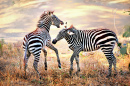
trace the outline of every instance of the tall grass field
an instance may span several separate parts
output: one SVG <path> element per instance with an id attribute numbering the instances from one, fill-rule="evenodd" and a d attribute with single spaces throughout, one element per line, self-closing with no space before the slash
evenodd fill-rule
<path id="1" fill-rule="evenodd" d="M 130 59 L 130 55 L 128 54 L 121 55 L 119 52 L 119 48 L 116 46 L 114 49 L 114 53 L 117 60 L 117 69 L 118 73 L 116 77 L 115 78 L 113 74 L 111 78 L 106 78 L 106 76 L 108 73 L 108 66 L 109 66 L 106 58 L 103 53 L 100 50 L 92 52 L 85 53 L 87 52 L 81 52 L 79 56 L 80 64 L 80 69 L 81 69 L 79 77 L 74 74 L 76 72 L 77 68 L 77 66 L 75 60 L 74 61 L 74 66 L 73 77 L 70 77 L 69 74 L 70 62 L 70 58 L 73 52 L 66 47 L 67 48 L 63 48 L 59 46 L 61 45 L 56 45 L 57 49 L 58 49 L 62 67 L 60 70 L 58 67 L 57 59 L 55 53 L 55 52 L 47 48 L 46 48 L 48 53 L 47 54 L 47 58 L 48 70 L 45 70 L 44 67 L 44 55 L 42 51 L 40 58 L 40 62 L 38 64 L 38 69 L 41 75 L 42 75 L 42 79 L 40 81 L 36 72 L 33 67 L 33 63 L 34 59 L 33 55 L 31 55 L 28 62 L 27 75 L 27 79 L 24 78 L 24 68 L 23 64 L 24 54 L 22 46 L 22 42 L 18 42 L 16 43 L 1 43 L 0 48 L 0 86 L 130 86 L 130 71 L 129 67 Z"/>

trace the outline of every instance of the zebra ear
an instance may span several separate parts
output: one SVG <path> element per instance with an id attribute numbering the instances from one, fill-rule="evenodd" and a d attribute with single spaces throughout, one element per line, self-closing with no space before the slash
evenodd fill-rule
<path id="1" fill-rule="evenodd" d="M 50 12 L 53 14 L 54 12 L 55 11 Z"/>
<path id="2" fill-rule="evenodd" d="M 71 25 L 68 29 L 74 28 L 73 27 L 73 25 Z"/>
<path id="3" fill-rule="evenodd" d="M 67 22 L 66 22 L 64 28 L 65 26 L 66 31 L 67 29 Z"/>
<path id="4" fill-rule="evenodd" d="M 51 12 L 49 10 L 48 14 L 51 15 Z"/>

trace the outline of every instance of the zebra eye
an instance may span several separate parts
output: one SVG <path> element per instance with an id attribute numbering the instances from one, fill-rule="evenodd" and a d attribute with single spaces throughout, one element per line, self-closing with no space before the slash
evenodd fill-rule
<path id="1" fill-rule="evenodd" d="M 70 35 L 76 34 L 72 32 L 70 32 L 72 31 L 68 31 L 66 32 Z"/>

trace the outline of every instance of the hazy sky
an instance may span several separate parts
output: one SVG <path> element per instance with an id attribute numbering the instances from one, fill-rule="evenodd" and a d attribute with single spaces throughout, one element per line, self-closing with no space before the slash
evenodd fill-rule
<path id="1" fill-rule="evenodd" d="M 116 29 L 114 27 L 114 14 L 115 16 L 115 24 L 118 31 L 119 32 L 121 31 L 124 26 L 125 25 L 129 24 L 130 26 L 130 16 L 128 12 L 124 13 L 124 11 L 130 11 L 130 0 L 84 0 L 0 0 L 0 39 L 4 38 L 6 42 L 14 42 L 18 40 L 22 40 L 25 35 L 30 32 L 36 29 L 37 22 L 39 18 L 40 15 L 45 11 L 49 10 L 53 10 L 55 11 L 54 14 L 60 19 L 65 22 L 68 22 L 68 27 L 72 24 L 78 29 L 86 29 L 103 28 L 107 28 L 112 30 L 116 32 L 117 33 Z M 58 33 L 63 27 L 62 25 L 61 28 L 56 28 L 55 26 L 51 26 L 50 32 L 52 39 L 55 38 Z"/>

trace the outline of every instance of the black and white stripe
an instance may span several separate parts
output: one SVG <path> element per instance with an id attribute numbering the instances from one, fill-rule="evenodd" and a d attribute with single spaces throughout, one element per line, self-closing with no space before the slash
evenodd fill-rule
<path id="1" fill-rule="evenodd" d="M 50 41 L 51 41 L 51 38 L 49 33 L 50 27 L 52 24 L 58 27 L 56 28 L 58 28 L 61 26 L 59 25 L 64 23 L 57 17 L 52 13 L 54 12 L 49 11 L 48 12 L 44 12 L 41 16 L 39 20 L 37 25 L 37 29 L 34 31 L 26 35 L 25 36 L 23 42 L 23 46 L 25 53 L 24 59 L 24 63 L 25 69 L 24 67 L 25 73 L 25 77 L 26 75 L 26 71 L 28 59 L 32 53 L 33 55 L 35 58 L 34 57 L 34 62 L 33 64 L 34 68 L 37 72 L 40 78 L 41 78 L 41 77 L 38 71 L 37 66 L 38 64 L 41 51 L 41 49 L 44 53 L 45 59 L 44 65 L 45 63 L 45 70 L 47 70 L 47 62 L 46 58 L 47 52 L 44 47 L 46 46 L 55 51 L 57 56 L 58 65 L 61 69 L 61 65 L 58 53 L 58 50 L 52 45 Z"/>
<path id="2" fill-rule="evenodd" d="M 51 42 L 55 44 L 55 43 L 63 38 L 65 38 L 68 44 L 69 44 L 69 47 L 72 51 L 73 49 L 73 54 L 70 59 L 71 64 L 70 71 L 70 75 L 73 69 L 73 62 L 74 58 L 76 59 L 77 67 L 78 67 L 77 70 L 77 75 L 80 70 L 79 66 L 79 62 L 78 57 L 79 59 L 79 53 L 82 51 L 92 51 L 96 50 L 101 49 L 102 51 L 105 55 L 109 63 L 109 72 L 108 76 L 112 75 L 111 74 L 111 72 L 112 64 L 113 64 L 115 72 L 115 73 L 117 72 L 116 69 L 116 59 L 113 53 L 113 49 L 115 45 L 115 43 L 116 41 L 118 45 L 118 40 L 115 33 L 112 31 L 108 29 L 101 29 L 85 30 L 79 30 L 75 29 L 72 25 L 70 28 L 66 29 L 62 29 L 57 36 L 57 37 Z"/>

